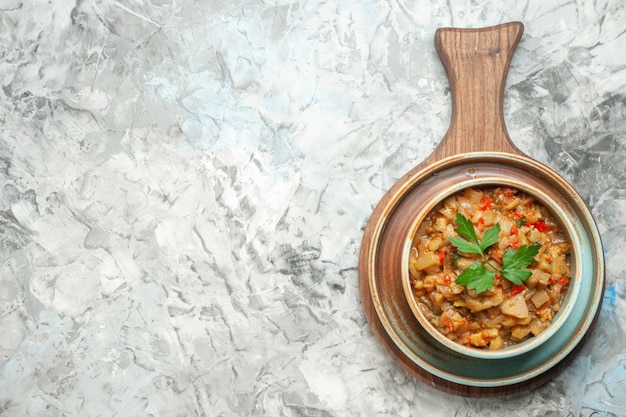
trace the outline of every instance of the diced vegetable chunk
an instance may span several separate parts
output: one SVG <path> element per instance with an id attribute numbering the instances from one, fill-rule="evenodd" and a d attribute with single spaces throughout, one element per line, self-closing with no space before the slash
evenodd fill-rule
<path id="1" fill-rule="evenodd" d="M 543 289 L 536 291 L 531 298 L 532 303 L 534 304 L 536 308 L 540 308 L 542 306 L 546 303 L 550 301 L 550 298 L 547 292 Z"/>
<path id="2" fill-rule="evenodd" d="M 433 252 L 429 251 L 427 252 L 423 252 L 419 254 L 415 261 L 414 267 L 418 270 L 424 270 L 432 266 L 439 264 L 439 259 L 438 254 Z"/>
<path id="3" fill-rule="evenodd" d="M 516 295 L 512 298 L 503 302 L 501 306 L 502 313 L 511 316 L 518 318 L 524 318 L 528 317 L 529 313 L 528 307 L 526 303 L 525 299 L 522 293 Z"/>

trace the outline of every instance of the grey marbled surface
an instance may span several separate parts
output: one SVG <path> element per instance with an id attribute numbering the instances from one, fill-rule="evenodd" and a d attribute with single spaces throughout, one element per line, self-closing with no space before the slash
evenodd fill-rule
<path id="1" fill-rule="evenodd" d="M 626 3 L 622 0 L 416 0 L 252 1 L 236 0 L 0 0 L 0 416 L 543 416 L 626 416 L 626 255 Z M 377 201 L 400 176 L 429 155 L 446 130 L 450 116 L 448 83 L 433 45 L 433 32 L 440 26 L 479 27 L 519 19 L 527 28 L 510 67 L 504 110 L 510 135 L 521 150 L 555 169 L 578 189 L 595 215 L 605 246 L 608 285 L 598 327 L 576 360 L 552 381 L 533 391 L 505 399 L 468 399 L 444 394 L 413 379 L 385 354 L 365 321 L 358 293 L 357 264 L 362 231 Z"/>

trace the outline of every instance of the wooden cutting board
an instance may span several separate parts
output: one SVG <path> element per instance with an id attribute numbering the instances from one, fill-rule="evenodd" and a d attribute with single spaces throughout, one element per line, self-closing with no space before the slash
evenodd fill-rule
<path id="1" fill-rule="evenodd" d="M 488 28 L 474 29 L 442 28 L 435 32 L 435 45 L 449 78 L 452 100 L 450 127 L 440 143 L 429 157 L 397 181 L 383 197 L 372 214 L 364 233 L 359 262 L 359 282 L 361 299 L 365 314 L 374 334 L 387 352 L 402 368 L 421 381 L 442 391 L 469 397 L 491 397 L 515 394 L 536 387 L 550 379 L 566 366 L 583 344 L 598 317 L 604 286 L 604 268 L 601 244 L 594 222 L 583 201 L 571 187 L 553 171 L 526 156 L 512 143 L 505 126 L 503 111 L 503 100 L 506 77 L 511 59 L 523 33 L 523 23 L 513 22 Z M 589 315 L 575 329 L 572 342 L 565 343 L 558 353 L 558 361 L 545 366 L 547 370 L 527 378 L 509 378 L 503 385 L 491 380 L 488 386 L 470 379 L 441 377 L 441 372 L 433 372 L 432 364 L 419 360 L 422 351 L 435 358 L 434 363 L 447 364 L 447 353 L 434 345 L 412 316 L 407 301 L 402 292 L 401 258 L 408 231 L 417 214 L 416 203 L 421 199 L 428 199 L 436 185 L 441 161 L 448 161 L 446 167 L 458 165 L 464 167 L 448 178 L 448 182 L 463 181 L 464 176 L 473 175 L 474 168 L 466 169 L 467 160 L 476 162 L 477 168 L 496 178 L 506 178 L 510 174 L 530 183 L 547 193 L 558 187 L 571 201 L 573 215 L 581 218 L 581 229 L 593 244 L 594 280 L 588 292 L 594 292 L 584 300 L 585 306 L 582 315 Z M 467 366 L 467 358 L 451 357 L 449 362 Z M 504 362 L 493 362 L 494 366 L 501 366 Z"/>

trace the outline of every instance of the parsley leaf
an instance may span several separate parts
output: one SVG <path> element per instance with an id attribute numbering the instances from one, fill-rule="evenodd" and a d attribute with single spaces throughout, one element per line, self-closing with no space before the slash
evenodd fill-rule
<path id="1" fill-rule="evenodd" d="M 498 224 L 486 231 L 481 242 L 478 239 L 472 222 L 460 213 L 456 216 L 458 227 L 456 230 L 459 235 L 465 238 L 457 237 L 450 237 L 449 240 L 459 251 L 471 254 L 475 254 L 483 256 L 485 250 L 499 240 L 500 227 Z"/>
<path id="2" fill-rule="evenodd" d="M 500 225 L 496 224 L 491 228 L 486 231 L 483 236 L 482 242 L 480 243 L 480 247 L 483 252 L 492 245 L 498 242 L 499 240 L 500 229 Z"/>
<path id="3" fill-rule="evenodd" d="M 467 253 L 472 254 L 482 255 L 483 251 L 480 247 L 480 245 L 476 243 L 470 242 L 460 237 L 450 237 L 449 240 L 459 251 Z"/>
<path id="4" fill-rule="evenodd" d="M 539 251 L 541 245 L 536 244 L 531 246 L 523 245 L 517 251 L 513 248 L 507 250 L 503 256 L 503 267 L 500 273 L 507 279 L 516 285 L 520 285 L 532 275 L 531 271 L 525 268 L 527 266 L 533 262 L 535 257 Z"/>
<path id="5" fill-rule="evenodd" d="M 489 271 L 482 262 L 474 262 L 458 276 L 455 281 L 457 284 L 465 286 L 469 289 L 475 289 L 477 294 L 492 288 L 495 277 L 495 272 Z"/>
<path id="6" fill-rule="evenodd" d="M 504 268 L 501 273 L 502 276 L 516 285 L 520 285 L 529 278 L 533 273 L 529 270 L 525 268 L 521 269 L 513 269 L 509 270 Z"/>
<path id="7" fill-rule="evenodd" d="M 530 265 L 539 251 L 541 245 L 537 244 L 529 246 L 523 245 L 519 249 L 511 248 L 506 251 L 503 256 L 501 270 L 490 263 L 485 252 L 489 247 L 499 241 L 500 227 L 498 223 L 485 232 L 481 242 L 478 238 L 472 222 L 461 214 L 457 213 L 457 227 L 456 231 L 461 237 L 455 236 L 448 239 L 458 251 L 481 256 L 482 262 L 478 261 L 473 263 L 460 274 L 455 281 L 458 285 L 463 285 L 470 289 L 475 289 L 477 294 L 492 288 L 497 272 L 514 284 L 520 285 L 533 274 L 526 266 Z"/>
<path id="8" fill-rule="evenodd" d="M 456 219 L 457 221 L 458 227 L 456 230 L 458 234 L 464 237 L 469 241 L 474 244 L 479 245 L 477 236 L 472 222 L 460 213 L 457 213 Z"/>
<path id="9" fill-rule="evenodd" d="M 538 253 L 541 245 L 537 244 L 531 246 L 523 245 L 518 250 L 511 248 L 506 251 L 503 256 L 503 269 L 515 269 L 527 266 L 533 262 L 534 258 Z"/>

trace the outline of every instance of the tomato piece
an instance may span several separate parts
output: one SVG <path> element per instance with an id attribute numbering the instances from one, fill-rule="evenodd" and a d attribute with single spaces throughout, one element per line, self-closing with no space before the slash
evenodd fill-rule
<path id="1" fill-rule="evenodd" d="M 547 231 L 549 228 L 549 226 L 545 224 L 545 223 L 541 221 L 538 221 L 534 223 L 534 226 L 538 231 L 543 232 Z"/>
<path id="2" fill-rule="evenodd" d="M 526 288 L 524 284 L 517 285 L 513 284 L 511 288 L 511 295 L 516 295 L 524 291 Z"/>
<path id="3" fill-rule="evenodd" d="M 442 265 L 443 265 L 445 258 L 445 251 L 441 250 L 438 255 L 439 264 Z"/>
<path id="4" fill-rule="evenodd" d="M 482 198 L 478 206 L 477 207 L 478 210 L 483 211 L 488 209 L 491 207 L 492 201 L 491 197 L 486 197 Z"/>
<path id="5" fill-rule="evenodd" d="M 511 228 L 511 234 L 516 235 L 518 234 L 518 229 L 516 225 L 514 223 Z"/>

